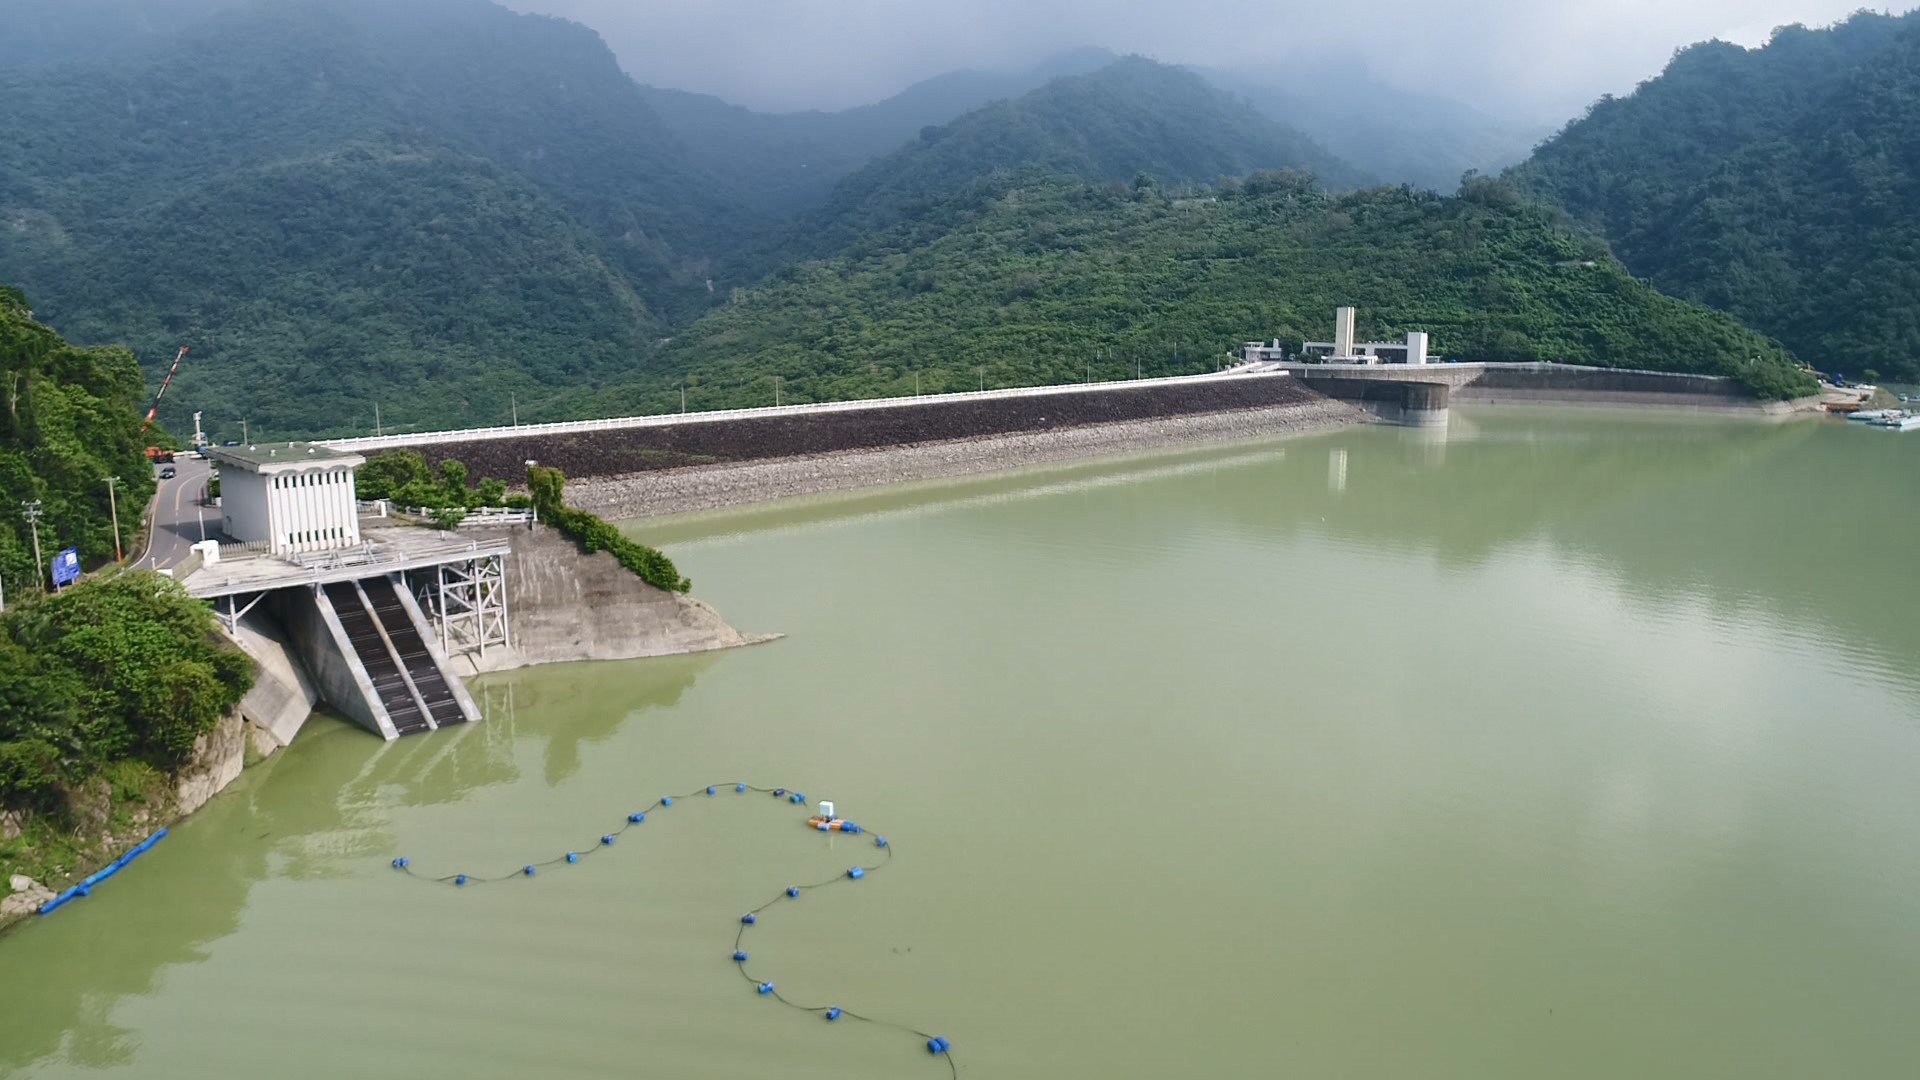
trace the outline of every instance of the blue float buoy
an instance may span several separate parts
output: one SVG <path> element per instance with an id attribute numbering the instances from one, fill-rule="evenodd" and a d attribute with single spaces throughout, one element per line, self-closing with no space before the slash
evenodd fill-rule
<path id="1" fill-rule="evenodd" d="M 407 868 L 410 864 L 410 859 L 404 856 L 393 858 L 392 863 L 393 868 Z"/>
<path id="2" fill-rule="evenodd" d="M 761 982 L 758 986 L 758 993 L 762 995 L 771 994 L 774 988 L 774 983 L 770 982 Z"/>
<path id="3" fill-rule="evenodd" d="M 847 872 L 847 877 L 851 879 L 859 879 L 864 877 L 865 871 L 863 867 L 856 866 L 851 868 Z"/>
<path id="4" fill-rule="evenodd" d="M 830 1007 L 825 1014 L 825 1018 L 829 1021 L 837 1020 L 843 1011 L 838 1007 Z"/>
<path id="5" fill-rule="evenodd" d="M 663 807 L 672 805 L 673 800 L 671 796 L 665 796 L 661 798 L 660 803 Z"/>
<path id="6" fill-rule="evenodd" d="M 841 828 L 844 833 L 857 834 L 862 831 L 861 827 L 857 824 L 852 822 L 844 822 Z"/>
<path id="7" fill-rule="evenodd" d="M 716 792 L 716 788 L 713 786 L 709 786 L 705 789 L 708 796 L 713 796 Z"/>
<path id="8" fill-rule="evenodd" d="M 875 835 L 875 846 L 880 847 L 888 847 L 888 842 L 884 836 Z"/>
<path id="9" fill-rule="evenodd" d="M 773 797 L 783 797 L 787 795 L 786 789 L 782 788 L 775 788 L 772 792 Z"/>
<path id="10" fill-rule="evenodd" d="M 635 812 L 629 814 L 628 821 L 631 823 L 642 823 L 645 818 L 644 812 Z"/>
<path id="11" fill-rule="evenodd" d="M 831 831 L 831 824 L 823 820 L 816 825 L 816 829 L 819 831 Z"/>
<path id="12" fill-rule="evenodd" d="M 796 886 L 789 886 L 786 890 L 786 895 L 791 898 L 797 898 L 800 894 L 800 889 Z"/>
<path id="13" fill-rule="evenodd" d="M 525 876 L 533 876 L 537 873 L 535 865 L 529 864 L 524 866 L 522 871 Z"/>
<path id="14" fill-rule="evenodd" d="M 602 845 L 612 845 L 615 841 L 614 835 L 610 834 L 602 835 L 601 841 Z"/>
<path id="15" fill-rule="evenodd" d="M 754 925 L 757 921 L 757 916 L 752 913 L 747 913 L 740 918 L 741 923 L 748 925 Z"/>
<path id="16" fill-rule="evenodd" d="M 732 959 L 736 962 L 745 962 L 748 958 L 748 952 L 737 950 L 732 953 Z"/>
<path id="17" fill-rule="evenodd" d="M 735 787 L 736 793 L 745 792 L 747 786 L 742 782 L 740 783 L 736 783 Z"/>
<path id="18" fill-rule="evenodd" d="M 579 857 L 577 853 L 570 851 L 566 853 L 565 860 L 570 864 L 578 862 Z"/>
<path id="19" fill-rule="evenodd" d="M 463 886 L 467 883 L 468 877 L 463 873 L 456 875 L 453 883 L 457 886 Z"/>
<path id="20" fill-rule="evenodd" d="M 950 1043 L 945 1037 L 936 1036 L 929 1039 L 927 1045 L 929 1052 L 937 1055 L 945 1053 L 950 1049 Z"/>

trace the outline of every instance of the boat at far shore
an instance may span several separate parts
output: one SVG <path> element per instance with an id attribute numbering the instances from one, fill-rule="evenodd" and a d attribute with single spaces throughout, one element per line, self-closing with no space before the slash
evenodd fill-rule
<path id="1" fill-rule="evenodd" d="M 1905 411 L 1889 410 L 1883 415 L 1870 422 L 1875 426 L 1900 431 L 1920 430 L 1920 414 Z"/>

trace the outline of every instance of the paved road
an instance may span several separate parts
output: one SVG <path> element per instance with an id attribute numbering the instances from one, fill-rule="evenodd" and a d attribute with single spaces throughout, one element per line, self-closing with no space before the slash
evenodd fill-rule
<path id="1" fill-rule="evenodd" d="M 151 548 L 136 566 L 142 568 L 155 569 L 173 566 L 189 556 L 191 544 L 207 537 L 217 535 L 220 518 L 218 507 L 200 507 L 199 502 L 210 474 L 210 463 L 181 454 L 175 464 L 177 474 L 174 478 L 160 481 L 154 503 Z"/>

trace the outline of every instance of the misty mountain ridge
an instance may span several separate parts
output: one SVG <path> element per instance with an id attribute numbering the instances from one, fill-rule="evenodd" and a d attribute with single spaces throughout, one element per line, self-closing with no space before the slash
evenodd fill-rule
<path id="1" fill-rule="evenodd" d="M 883 232 L 990 176 L 1010 172 L 1064 176 L 1090 182 L 1129 183 L 1142 174 L 1169 185 L 1204 185 L 1266 169 L 1304 169 L 1335 188 L 1357 186 L 1369 179 L 1297 131 L 1268 118 L 1184 70 L 1129 56 L 1084 75 L 1060 77 L 1015 99 L 992 102 L 945 125 L 924 128 L 912 142 L 856 171 L 836 187 L 826 205 L 793 230 L 783 261 L 828 255 Z"/>
<path id="2" fill-rule="evenodd" d="M 1492 173 L 1523 161 L 1549 133 L 1499 120 L 1471 107 L 1443 97 L 1399 89 L 1355 69 L 1326 74 L 1274 74 L 1261 70 L 1195 69 L 1215 85 L 1242 98 L 1264 114 L 1298 128 L 1338 156 L 1388 183 L 1405 183 L 1443 193 L 1452 193 L 1468 171 Z"/>
<path id="3" fill-rule="evenodd" d="M 644 85 L 641 92 L 669 130 L 679 139 L 692 163 L 717 177 L 728 177 L 745 200 L 772 213 L 791 214 L 819 206 L 841 179 L 914 137 L 923 127 L 944 124 L 991 101 L 1019 96 L 1056 78 L 1095 71 L 1118 58 L 1102 49 L 1076 49 L 1051 56 L 1032 66 L 1008 70 L 964 70 L 941 74 L 917 83 L 877 103 L 831 112 L 812 110 L 784 113 L 757 112 L 710 95 Z"/>

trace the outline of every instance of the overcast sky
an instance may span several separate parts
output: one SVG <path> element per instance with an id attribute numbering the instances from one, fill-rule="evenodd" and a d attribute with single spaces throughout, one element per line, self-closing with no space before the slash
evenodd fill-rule
<path id="1" fill-rule="evenodd" d="M 640 81 L 711 93 L 760 109 L 835 108 L 877 100 L 925 76 L 960 67 L 991 67 L 1024 62 L 1060 49 L 1089 44 L 1209 67 L 1266 65 L 1311 77 L 1312 64 L 1349 52 L 1387 82 L 1419 87 L 1533 123 L 1565 120 L 1603 92 L 1623 93 L 1660 70 L 1676 47 L 1714 37 L 1756 46 L 1772 28 L 1785 23 L 1827 24 L 1865 5 L 1858 0 L 1076 0 L 503 0 L 512 7 L 564 15 L 596 28 Z M 1919 0 L 1901 0 L 1896 10 L 1911 9 Z"/>

